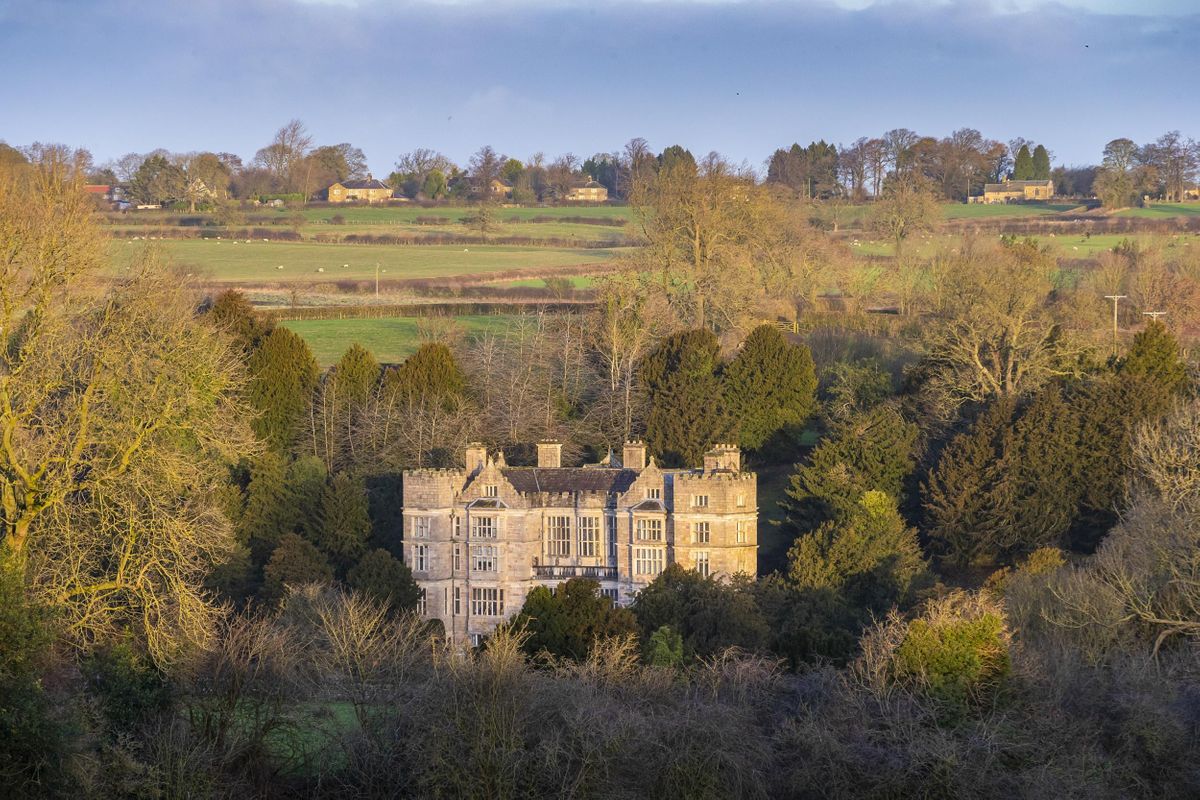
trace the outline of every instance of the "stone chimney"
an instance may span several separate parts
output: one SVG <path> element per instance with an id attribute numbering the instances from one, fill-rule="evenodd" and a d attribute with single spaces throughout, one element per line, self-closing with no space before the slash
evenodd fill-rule
<path id="1" fill-rule="evenodd" d="M 465 452 L 465 467 L 468 473 L 474 473 L 483 467 L 487 459 L 487 447 L 479 442 L 474 442 L 467 445 Z"/>
<path id="2" fill-rule="evenodd" d="M 643 470 L 646 466 L 646 447 L 643 441 L 637 440 L 624 442 L 622 464 L 625 469 Z"/>
<path id="3" fill-rule="evenodd" d="M 735 472 L 740 472 L 740 448 L 735 444 L 718 444 L 704 454 L 704 471 L 709 472 L 717 470 L 729 470 Z"/>
<path id="4" fill-rule="evenodd" d="M 537 466 L 540 468 L 558 468 L 562 466 L 561 462 L 562 458 L 562 444 L 554 440 L 544 440 L 537 443 Z"/>

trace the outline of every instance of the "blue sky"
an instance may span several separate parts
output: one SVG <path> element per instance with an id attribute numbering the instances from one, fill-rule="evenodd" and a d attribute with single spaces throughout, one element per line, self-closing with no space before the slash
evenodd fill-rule
<path id="1" fill-rule="evenodd" d="M 821 138 L 840 143 L 900 126 L 939 136 L 966 125 L 1002 141 L 1018 136 L 1046 143 L 1061 163 L 1097 162 L 1104 143 L 1121 135 L 1146 142 L 1171 129 L 1200 139 L 1200 5 L 1194 0 L 775 0 L 664 0 L 600 3 L 522 0 L 399 2 L 380 0 L 0 0 L 0 139 L 16 144 L 48 140 L 89 147 L 99 161 L 149 149 L 232 151 L 248 159 L 288 118 L 302 118 L 319 144 L 350 141 L 364 150 L 375 174 L 387 174 L 398 154 L 419 147 L 437 148 L 461 163 L 483 143 L 515 157 L 613 151 L 634 135 L 647 138 L 656 150 L 677 142 L 700 154 L 714 149 L 758 168 L 775 147 Z"/>

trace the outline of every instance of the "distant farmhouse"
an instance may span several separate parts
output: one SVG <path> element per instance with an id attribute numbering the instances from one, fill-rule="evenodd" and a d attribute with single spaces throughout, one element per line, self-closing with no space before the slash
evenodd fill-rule
<path id="1" fill-rule="evenodd" d="M 363 201 L 370 203 L 389 201 L 393 195 L 393 189 L 382 181 L 370 177 L 364 180 L 350 180 L 334 183 L 327 188 L 327 200 L 332 203 Z"/>
<path id="2" fill-rule="evenodd" d="M 512 197 L 513 187 L 512 183 L 503 179 L 496 178 L 492 180 L 489 186 L 489 190 L 492 197 L 498 199 L 507 199 Z"/>
<path id="3" fill-rule="evenodd" d="M 993 183 L 985 184 L 982 195 L 970 197 L 970 202 L 975 203 L 991 204 L 1050 200 L 1054 194 L 1054 184 L 1052 180 L 1006 180 L 1000 183 Z"/>
<path id="4" fill-rule="evenodd" d="M 425 616 L 441 620 L 451 639 L 475 644 L 521 608 L 529 591 L 537 586 L 554 587 L 573 577 L 595 579 L 604 595 L 624 606 L 672 562 L 705 576 L 755 575 L 757 570 L 757 523 L 756 474 L 743 470 L 737 445 L 719 445 L 705 455 L 703 465 L 694 469 L 661 469 L 640 442 L 627 442 L 620 457 L 612 453 L 599 464 L 577 467 L 562 466 L 561 443 L 544 442 L 537 444 L 537 467 L 509 467 L 501 452 L 491 456 L 483 445 L 469 445 L 465 453 L 465 469 L 416 469 L 403 472 L 403 555 L 422 591 L 421 609 Z"/>
<path id="5" fill-rule="evenodd" d="M 564 199 L 570 202 L 606 202 L 608 197 L 608 190 L 604 185 L 594 180 L 590 180 L 572 185 Z"/>
<path id="6" fill-rule="evenodd" d="M 124 189 L 120 186 L 89 184 L 84 187 L 85 192 L 92 197 L 99 206 L 113 210 L 123 210 L 129 208 L 131 204 L 126 200 Z"/>

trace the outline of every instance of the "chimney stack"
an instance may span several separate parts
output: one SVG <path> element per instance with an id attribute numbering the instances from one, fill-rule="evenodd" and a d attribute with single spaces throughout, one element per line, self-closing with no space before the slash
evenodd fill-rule
<path id="1" fill-rule="evenodd" d="M 717 470 L 727 470 L 735 472 L 740 472 L 740 448 L 735 444 L 718 444 L 704 454 L 704 471 L 709 472 Z"/>
<path id="2" fill-rule="evenodd" d="M 622 464 L 625 469 L 643 470 L 646 466 L 646 447 L 643 441 L 637 440 L 624 442 Z"/>
<path id="3" fill-rule="evenodd" d="M 553 440 L 544 440 L 537 443 L 537 466 L 540 468 L 557 468 L 561 467 L 562 445 L 560 442 Z"/>
<path id="4" fill-rule="evenodd" d="M 487 459 L 487 450 L 485 445 L 477 442 L 474 442 L 467 445 L 465 452 L 465 468 L 469 474 L 475 473 L 483 467 Z"/>

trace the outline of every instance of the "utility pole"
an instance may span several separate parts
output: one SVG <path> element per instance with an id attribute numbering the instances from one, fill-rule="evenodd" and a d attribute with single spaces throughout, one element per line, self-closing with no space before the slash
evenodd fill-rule
<path id="1" fill-rule="evenodd" d="M 1153 320 L 1157 321 L 1161 316 L 1165 316 L 1168 312 L 1164 311 L 1148 311 L 1143 313 L 1142 311 L 1143 315 L 1150 316 Z"/>
<path id="2" fill-rule="evenodd" d="M 1112 295 L 1104 297 L 1113 301 L 1113 343 L 1112 341 L 1113 350 L 1112 354 L 1114 358 L 1118 355 L 1118 309 L 1119 301 L 1127 297 L 1123 295 Z"/>

